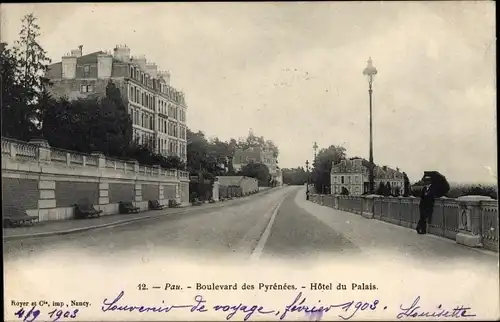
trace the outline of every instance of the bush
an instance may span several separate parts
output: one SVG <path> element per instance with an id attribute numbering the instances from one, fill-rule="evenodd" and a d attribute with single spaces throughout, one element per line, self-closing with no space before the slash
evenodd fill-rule
<path id="1" fill-rule="evenodd" d="M 476 185 L 470 184 L 468 185 L 466 184 L 464 185 L 451 186 L 450 191 L 446 195 L 446 197 L 451 198 L 457 198 L 463 196 L 472 195 L 487 196 L 492 198 L 496 200 L 498 199 L 498 191 L 497 187 L 493 186 L 485 186 L 480 184 Z M 420 197 L 423 186 L 413 186 L 412 189 L 412 195 L 416 197 Z"/>

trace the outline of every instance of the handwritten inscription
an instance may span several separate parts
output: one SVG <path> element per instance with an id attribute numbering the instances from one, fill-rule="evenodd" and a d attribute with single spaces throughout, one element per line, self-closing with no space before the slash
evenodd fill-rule
<path id="1" fill-rule="evenodd" d="M 79 312 L 79 309 L 73 309 L 75 308 L 67 309 L 58 309 L 60 308 L 52 309 L 39 307 L 35 305 L 27 308 L 26 307 L 22 307 L 13 315 L 24 322 L 33 322 L 39 319 L 43 321 L 51 321 L 53 322 L 65 320 L 70 320 L 76 318 Z"/>
<path id="2" fill-rule="evenodd" d="M 167 306 L 162 300 L 162 305 L 154 306 L 131 304 L 123 304 L 123 298 L 126 292 L 122 291 L 115 298 L 110 300 L 107 298 L 103 300 L 103 304 L 101 308 L 102 312 L 111 312 L 115 311 L 167 313 L 173 310 L 184 309 L 189 311 L 202 313 L 210 310 L 227 313 L 225 319 L 230 320 L 238 313 L 242 314 L 245 321 L 251 318 L 254 314 L 265 315 L 273 315 L 283 320 L 287 317 L 289 313 L 303 313 L 312 314 L 318 316 L 336 309 L 341 313 L 337 315 L 345 320 L 349 320 L 360 311 L 370 310 L 375 311 L 380 301 L 376 300 L 370 302 L 356 301 L 349 301 L 339 304 L 323 304 L 319 303 L 312 305 L 306 303 L 307 299 L 302 292 L 298 293 L 292 302 L 281 309 L 275 309 L 269 308 L 264 305 L 239 303 L 235 304 L 216 304 L 209 307 L 202 295 L 195 295 L 193 303 L 180 305 L 172 304 Z"/>
<path id="3" fill-rule="evenodd" d="M 397 319 L 408 318 L 426 317 L 427 318 L 461 318 L 474 317 L 477 315 L 473 313 L 468 312 L 472 309 L 469 307 L 465 307 L 462 305 L 452 309 L 444 309 L 441 303 L 437 306 L 437 310 L 431 311 L 427 311 L 419 306 L 420 296 L 418 296 L 409 307 L 400 304 L 400 312 L 396 315 Z"/>
<path id="4" fill-rule="evenodd" d="M 226 320 L 231 320 L 238 314 L 242 316 L 245 321 L 249 320 L 252 316 L 261 315 L 277 318 L 284 321 L 291 313 L 300 313 L 304 314 L 311 320 L 319 320 L 327 313 L 334 314 L 343 320 L 349 320 L 364 311 L 370 312 L 383 311 L 389 308 L 380 304 L 379 300 L 375 299 L 372 301 L 361 301 L 351 300 L 338 304 L 322 303 L 321 300 L 314 304 L 307 302 L 307 299 L 301 291 L 297 294 L 291 303 L 279 309 L 269 307 L 264 304 L 250 303 L 244 303 L 228 304 L 218 303 L 210 306 L 202 295 L 196 295 L 192 303 L 184 304 L 180 305 L 176 304 L 166 304 L 163 300 L 161 305 L 155 306 L 151 306 L 139 304 L 126 304 L 124 300 L 125 291 L 121 291 L 118 295 L 112 299 L 104 299 L 101 307 L 101 311 L 109 313 L 116 311 L 139 312 L 167 313 L 173 310 L 187 310 L 192 313 L 201 313 L 212 311 L 223 313 Z M 433 318 L 437 318 L 441 317 L 448 318 L 463 318 L 477 316 L 471 312 L 471 307 L 458 306 L 457 308 L 449 310 L 442 308 L 442 305 L 438 305 L 436 310 L 425 310 L 419 306 L 420 296 L 418 296 L 410 306 L 400 305 L 396 318 L 398 319 L 422 317 Z"/>
<path id="5" fill-rule="evenodd" d="M 101 312 L 110 313 L 118 311 L 125 312 L 152 313 L 166 313 L 176 310 L 183 310 L 193 313 L 220 312 L 228 321 L 238 316 L 246 321 L 256 316 L 265 316 L 271 319 L 285 320 L 291 314 L 304 314 L 309 321 L 317 321 L 328 315 L 335 315 L 343 320 L 349 320 L 363 312 L 370 312 L 374 313 L 384 311 L 388 309 L 387 305 L 382 305 L 379 300 L 361 301 L 351 300 L 340 303 L 325 303 L 320 300 L 313 302 L 307 300 L 303 293 L 299 291 L 290 303 L 280 308 L 273 308 L 266 304 L 250 303 L 210 303 L 201 295 L 196 295 L 190 303 L 180 304 L 166 304 L 164 299 L 158 306 L 126 303 L 124 298 L 126 292 L 122 291 L 112 299 L 105 298 L 102 302 Z M 24 322 L 45 321 L 55 322 L 60 321 L 71 321 L 77 317 L 82 308 L 87 308 L 92 305 L 87 301 L 71 300 L 71 306 L 63 302 L 55 301 L 50 302 L 41 300 L 32 302 L 11 300 L 11 305 L 20 308 L 13 314 L 17 319 Z M 459 305 L 452 308 L 446 308 L 441 304 L 425 308 L 420 303 L 421 299 L 419 295 L 409 304 L 399 304 L 395 318 L 399 320 L 419 318 L 446 319 L 452 318 L 457 319 L 463 318 L 476 317 L 469 306 Z"/>

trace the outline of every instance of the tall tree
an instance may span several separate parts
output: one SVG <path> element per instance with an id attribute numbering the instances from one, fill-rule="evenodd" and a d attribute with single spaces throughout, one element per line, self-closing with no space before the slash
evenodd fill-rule
<path id="1" fill-rule="evenodd" d="M 268 186 L 270 181 L 269 168 L 264 164 L 256 162 L 250 162 L 250 163 L 242 167 L 241 171 L 241 175 L 250 177 L 255 178 L 259 181 L 259 185 L 262 186 Z"/>
<path id="2" fill-rule="evenodd" d="M 386 182 L 385 189 L 385 194 L 383 195 L 388 196 L 392 194 L 392 190 L 391 187 L 390 182 Z"/>
<path id="3" fill-rule="evenodd" d="M 45 76 L 48 66 L 51 61 L 46 52 L 39 42 L 40 32 L 40 28 L 37 23 L 37 19 L 32 12 L 23 17 L 21 29 L 19 35 L 19 39 L 15 44 L 15 50 L 19 63 L 19 69 L 18 78 L 19 82 L 26 90 L 24 99 L 26 104 L 31 108 L 31 115 L 28 115 L 33 123 L 38 124 L 41 118 L 40 114 L 43 112 L 38 104 L 41 96 L 49 83 L 49 81 Z"/>
<path id="4" fill-rule="evenodd" d="M 407 197 L 408 196 L 411 194 L 411 186 L 410 181 L 406 173 L 404 172 L 403 171 L 404 183 L 403 196 Z"/>
<path id="5" fill-rule="evenodd" d="M 125 157 L 129 155 L 132 136 L 132 125 L 130 117 L 126 111 L 122 102 L 120 92 L 111 81 L 106 88 L 106 96 L 101 99 L 95 98 L 82 99 L 71 102 L 64 98 L 58 101 L 44 113 L 42 132 L 52 146 L 67 149 L 88 153 L 99 151 L 108 156 Z"/>
<path id="6" fill-rule="evenodd" d="M 346 150 L 343 146 L 330 145 L 328 148 L 320 150 L 317 155 L 316 161 L 313 165 L 312 175 L 312 179 L 314 183 L 316 191 L 320 193 L 327 193 L 331 183 L 330 184 L 331 177 L 330 173 L 334 162 L 337 163 L 346 158 Z"/>
<path id="7" fill-rule="evenodd" d="M 283 183 L 290 185 L 304 185 L 307 181 L 308 177 L 307 173 L 303 167 L 297 167 L 299 168 L 294 168 L 290 169 L 286 168 L 282 169 L 283 181 Z"/>
<path id="8" fill-rule="evenodd" d="M 1 84 L 1 98 L 2 102 L 1 106 L 2 122 L 2 136 L 23 140 L 28 140 L 36 129 L 33 123 L 30 122 L 32 115 L 30 108 L 26 105 L 24 99 L 28 94 L 25 87 L 21 85 L 18 78 L 19 62 L 13 50 L 9 49 L 7 43 L 0 43 L 0 67 L 1 76 L 0 80 Z"/>

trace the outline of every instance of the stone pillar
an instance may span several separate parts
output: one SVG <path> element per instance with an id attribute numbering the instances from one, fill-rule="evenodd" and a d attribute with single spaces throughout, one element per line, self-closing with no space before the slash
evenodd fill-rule
<path id="1" fill-rule="evenodd" d="M 38 145 L 38 160 L 42 162 L 50 162 L 51 160 L 51 151 L 50 146 L 47 140 L 43 139 L 32 139 L 28 142 L 31 144 Z"/>
<path id="2" fill-rule="evenodd" d="M 105 206 L 109 204 L 109 183 L 99 183 L 99 209 L 104 211 L 102 212 L 107 214 L 106 211 Z"/>
<path id="3" fill-rule="evenodd" d="M 484 200 L 491 200 L 491 197 L 481 196 L 464 196 L 457 198 L 459 205 L 458 217 L 459 231 L 456 235 L 456 241 L 457 243 L 471 247 L 482 247 L 482 219 L 480 203 Z"/>
<path id="4" fill-rule="evenodd" d="M 160 165 L 154 165 L 153 167 L 157 169 L 157 176 L 160 177 L 161 175 L 161 171 L 162 169 Z"/>
<path id="5" fill-rule="evenodd" d="M 50 209 L 56 208 L 55 189 L 55 181 L 51 180 L 40 180 L 38 184 L 39 192 L 38 209 L 39 207 L 39 220 L 41 221 L 59 219 L 57 218 L 49 218 Z"/>
<path id="6" fill-rule="evenodd" d="M 142 200 L 142 184 L 135 184 L 135 202 L 141 202 Z"/>
<path id="7" fill-rule="evenodd" d="M 158 187 L 158 197 L 159 203 L 163 205 L 164 197 L 164 186 L 161 184 L 159 184 Z M 168 201 L 167 202 L 168 204 Z"/>
<path id="8" fill-rule="evenodd" d="M 217 181 L 216 180 L 213 184 L 212 199 L 215 201 L 219 201 L 219 193 L 220 183 Z"/>
<path id="9" fill-rule="evenodd" d="M 182 188 L 181 186 L 181 182 L 178 182 L 175 186 L 175 197 L 176 203 L 180 204 L 181 203 L 182 203 L 181 199 L 181 195 L 180 190 Z"/>
<path id="10" fill-rule="evenodd" d="M 97 164 L 99 169 L 100 168 L 105 168 L 106 166 L 106 160 L 104 154 L 98 151 L 99 152 L 92 152 L 91 154 L 92 156 L 96 156 L 98 159 Z"/>
<path id="11" fill-rule="evenodd" d="M 362 196 L 362 202 L 363 206 L 362 215 L 363 217 L 369 219 L 373 219 L 374 215 L 374 196 L 372 195 L 365 195 L 367 196 Z"/>

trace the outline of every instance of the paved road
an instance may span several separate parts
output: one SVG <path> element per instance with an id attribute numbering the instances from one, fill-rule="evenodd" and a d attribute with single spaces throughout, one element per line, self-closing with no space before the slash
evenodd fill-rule
<path id="1" fill-rule="evenodd" d="M 4 241 L 4 248 L 5 260 L 23 259 L 76 249 L 87 254 L 101 255 L 106 254 L 119 256 L 123 255 L 149 259 L 158 256 L 162 256 L 172 250 L 179 254 L 195 256 L 199 258 L 205 256 L 213 258 L 213 255 L 240 256 L 248 257 L 256 247 L 273 213 L 274 208 L 287 196 L 293 196 L 297 188 L 285 187 L 260 195 L 252 196 L 240 202 L 230 202 L 214 208 L 196 207 L 190 208 L 186 213 L 169 215 L 159 219 L 147 220 L 127 225 L 84 232 L 76 234 L 23 240 Z"/>
<path id="2" fill-rule="evenodd" d="M 23 259 L 66 251 L 76 250 L 90 255 L 123 256 L 138 258 L 145 260 L 159 258 L 171 254 L 213 259 L 215 255 L 230 258 L 246 258 L 313 260 L 330 259 L 340 256 L 379 259 L 390 252 L 390 260 L 417 259 L 417 264 L 424 265 L 430 260 L 450 260 L 465 259 L 484 262 L 490 268 L 497 269 L 497 256 L 458 245 L 452 241 L 428 235 L 420 236 L 407 229 L 375 220 L 367 220 L 358 215 L 338 211 L 305 201 L 303 187 L 283 187 L 260 196 L 256 195 L 237 203 L 228 204 L 213 208 L 192 208 L 186 213 L 169 215 L 159 219 L 147 220 L 131 224 L 68 235 L 4 242 L 5 260 Z"/>
<path id="3" fill-rule="evenodd" d="M 96 285 L 106 285 L 110 290 L 126 288 L 131 293 L 139 282 L 157 283 L 164 278 L 176 283 L 188 285 L 194 281 L 213 282 L 227 279 L 230 283 L 264 280 L 269 283 L 302 283 L 301 289 L 313 282 L 374 283 L 384 290 L 379 301 L 413 301 L 417 294 L 428 303 L 439 303 L 453 294 L 460 303 L 475 308 L 481 316 L 493 317 L 498 311 L 498 257 L 494 254 L 461 246 L 452 241 L 429 235 L 422 236 L 408 229 L 308 202 L 302 187 L 284 187 L 262 195 L 256 195 L 238 202 L 222 204 L 218 207 L 190 208 L 188 212 L 111 228 L 106 228 L 74 234 L 33 239 L 8 241 L 4 243 L 4 256 L 7 280 L 6 288 L 13 294 L 27 294 L 32 291 L 53 293 L 57 299 L 69 289 L 82 290 L 81 279 L 90 280 Z M 102 290 L 92 298 L 96 303 L 102 300 Z M 258 260 L 243 263 L 234 259 Z M 391 311 L 386 318 L 393 319 L 395 313 Z M 197 261 L 184 262 L 186 256 Z M 237 265 L 235 270 L 226 269 L 232 265 Z M 224 258 L 228 265 L 219 265 Z M 280 296 L 285 297 L 290 294 L 285 292 Z"/>

